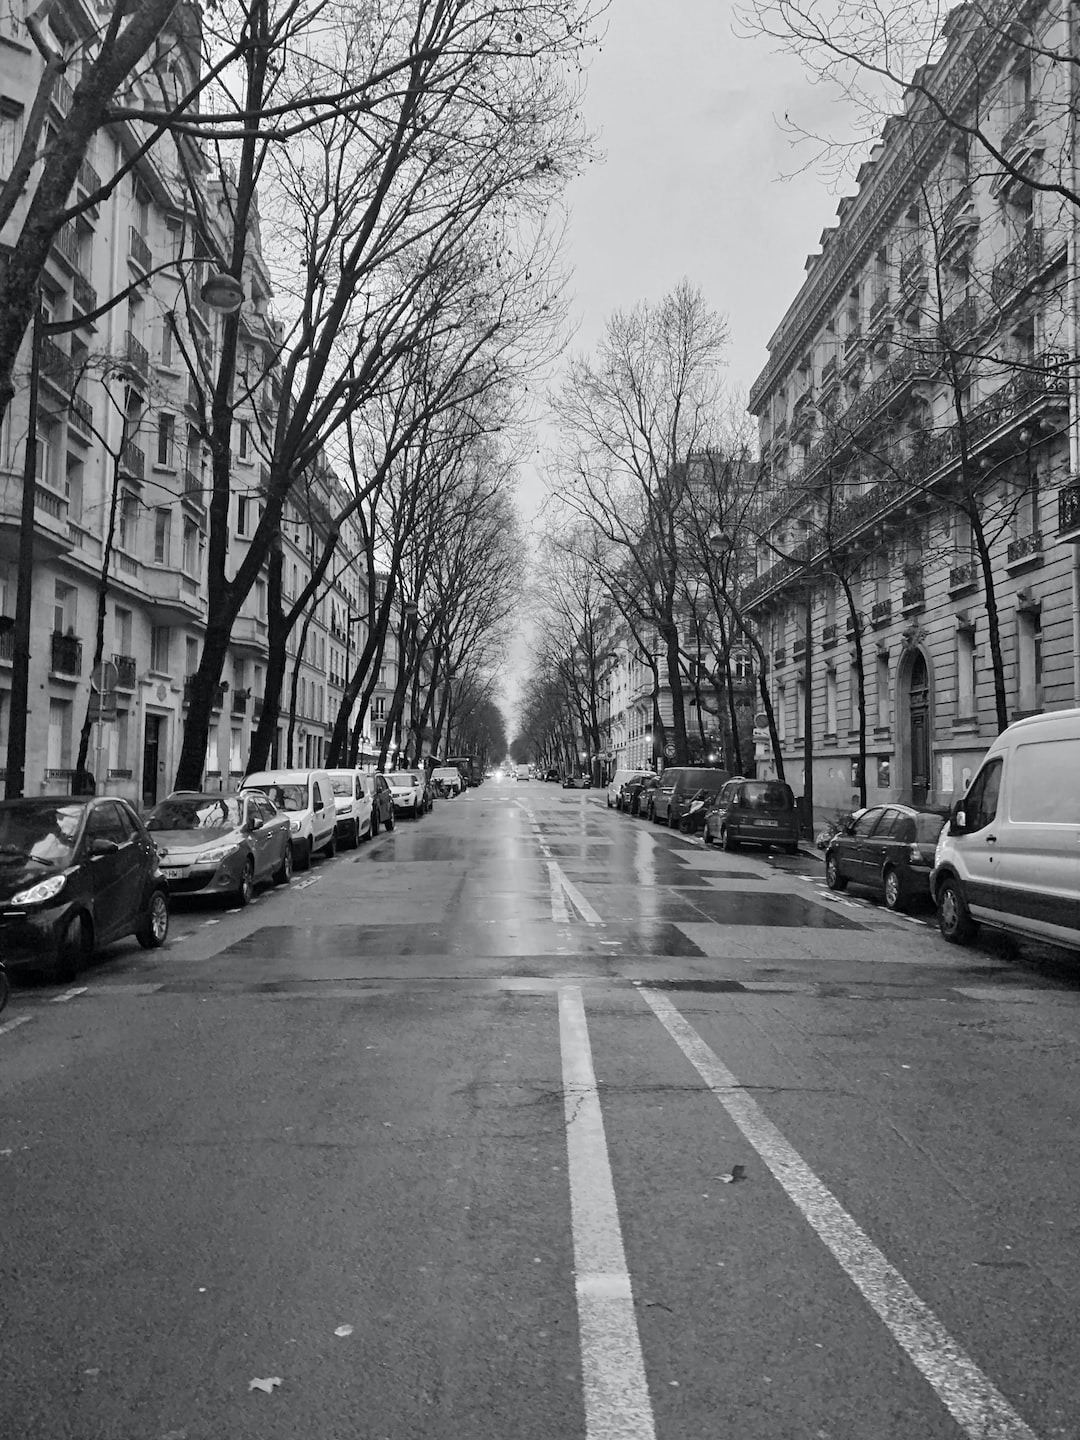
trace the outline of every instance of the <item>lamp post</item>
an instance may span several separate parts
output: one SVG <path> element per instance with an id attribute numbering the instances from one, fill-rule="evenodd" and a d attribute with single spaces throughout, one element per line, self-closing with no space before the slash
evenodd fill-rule
<path id="1" fill-rule="evenodd" d="M 39 290 L 35 305 L 31 334 L 27 432 L 24 454 L 17 574 L 16 610 L 13 631 L 12 676 L 9 731 L 6 758 L 5 798 L 19 798 L 24 794 L 29 686 L 38 440 L 39 379 L 42 342 L 47 337 L 68 332 L 110 310 L 127 292 L 123 292 L 89 316 L 71 320 L 46 322 L 43 317 Z M 231 276 L 215 273 L 203 285 L 200 293 L 204 302 L 220 313 L 234 313 L 244 301 L 242 285 Z"/>

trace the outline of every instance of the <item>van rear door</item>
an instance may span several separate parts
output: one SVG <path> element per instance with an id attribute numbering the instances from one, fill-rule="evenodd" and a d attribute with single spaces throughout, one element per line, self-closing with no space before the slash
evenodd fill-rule
<path id="1" fill-rule="evenodd" d="M 999 910 L 1025 929 L 1050 939 L 1076 944 L 1080 929 L 1080 737 L 1033 739 L 1020 741 L 1007 756 L 1007 804 L 996 828 L 998 837 L 995 861 Z"/>

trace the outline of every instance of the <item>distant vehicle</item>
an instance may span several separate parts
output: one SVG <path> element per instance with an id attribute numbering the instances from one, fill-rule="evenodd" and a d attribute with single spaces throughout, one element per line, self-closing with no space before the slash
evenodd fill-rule
<path id="1" fill-rule="evenodd" d="M 543 777 L 545 782 L 553 782 L 558 783 L 560 780 L 560 771 L 555 767 L 548 768 Z"/>
<path id="2" fill-rule="evenodd" d="M 461 772 L 464 787 L 474 786 L 480 784 L 481 774 L 473 756 L 469 755 L 451 755 L 446 757 L 446 765 L 455 767 Z"/>
<path id="3" fill-rule="evenodd" d="M 726 851 L 735 851 L 744 843 L 755 844 L 767 848 L 782 848 L 792 854 L 798 853 L 799 821 L 793 792 L 785 782 L 774 780 L 751 780 L 736 776 L 723 787 L 706 816 L 704 839 L 706 846 L 716 840 Z"/>
<path id="4" fill-rule="evenodd" d="M 648 772 L 643 770 L 627 767 L 616 770 L 607 788 L 606 796 L 608 808 L 623 809 L 622 796 L 623 786 L 632 779 L 645 776 Z"/>
<path id="5" fill-rule="evenodd" d="M 57 980 L 70 981 L 95 949 L 133 933 L 144 948 L 161 946 L 167 937 L 169 921 L 168 892 L 156 847 L 145 826 L 128 803 L 118 798 L 51 796 L 0 801 L 0 949 L 8 966 L 23 963 L 48 967 Z"/>
<path id="6" fill-rule="evenodd" d="M 528 781 L 532 779 L 532 774 L 530 765 L 526 764 L 518 768 L 516 779 L 519 781 L 523 780 Z"/>
<path id="7" fill-rule="evenodd" d="M 462 792 L 463 786 L 461 773 L 455 766 L 439 766 L 433 770 L 430 778 L 433 785 L 442 787 L 443 793 L 452 797 L 456 797 Z"/>
<path id="8" fill-rule="evenodd" d="M 592 788 L 592 783 L 591 776 L 586 774 L 567 774 L 562 781 L 562 788 Z"/>
<path id="9" fill-rule="evenodd" d="M 277 809 L 267 797 L 255 791 L 234 792 L 176 793 L 159 802 L 146 816 L 146 825 L 161 857 L 162 869 L 172 895 L 204 894 L 229 896 L 240 907 L 248 905 L 259 882 L 287 883 L 293 874 L 289 816 Z"/>
<path id="10" fill-rule="evenodd" d="M 675 830 L 683 813 L 689 803 L 690 797 L 703 788 L 717 795 L 731 777 L 729 771 L 715 768 L 703 767 L 681 767 L 670 767 L 664 771 L 652 798 L 652 819 Z"/>

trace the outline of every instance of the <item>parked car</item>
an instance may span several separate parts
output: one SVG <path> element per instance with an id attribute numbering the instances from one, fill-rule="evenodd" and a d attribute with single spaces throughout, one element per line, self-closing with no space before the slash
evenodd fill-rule
<path id="1" fill-rule="evenodd" d="M 385 778 L 390 787 L 395 811 L 404 814 L 410 814 L 415 818 L 419 818 L 423 815 L 425 807 L 423 793 L 424 786 L 419 773 L 414 771 L 395 771 L 387 773 Z"/>
<path id="2" fill-rule="evenodd" d="M 0 801 L 0 952 L 9 966 L 28 964 L 50 969 L 57 980 L 71 980 L 96 948 L 133 934 L 144 948 L 160 947 L 167 937 L 169 921 L 168 892 L 155 843 L 128 802 L 112 797 L 45 796 Z"/>
<path id="3" fill-rule="evenodd" d="M 445 794 L 455 798 L 462 793 L 463 787 L 461 773 L 456 767 L 448 766 L 440 766 L 433 769 L 431 776 L 432 784 L 441 785 Z"/>
<path id="4" fill-rule="evenodd" d="M 781 848 L 792 854 L 798 851 L 799 821 L 792 790 L 786 783 L 774 780 L 750 780 L 740 777 L 727 781 L 706 816 L 703 841 L 708 846 L 715 841 L 728 851 L 736 850 L 745 843 Z"/>
<path id="5" fill-rule="evenodd" d="M 317 852 L 331 859 L 336 851 L 336 822 L 337 814 L 330 778 L 323 770 L 288 769 L 251 773 L 242 780 L 241 789 L 257 789 L 263 791 L 277 808 L 288 812 L 294 867 L 304 870 L 310 867 L 313 854 Z"/>
<path id="6" fill-rule="evenodd" d="M 624 803 L 624 809 L 634 816 L 645 817 L 650 820 L 654 819 L 653 806 L 656 792 L 661 778 L 656 772 L 650 772 L 639 780 L 629 782 L 626 788 L 629 792 L 627 799 Z"/>
<path id="7" fill-rule="evenodd" d="M 553 782 L 557 783 L 561 780 L 559 770 L 555 767 L 548 768 L 543 777 L 546 782 Z"/>
<path id="8" fill-rule="evenodd" d="M 371 803 L 371 823 L 370 834 L 373 839 L 382 826 L 391 832 L 395 827 L 395 812 L 392 794 L 385 777 L 378 773 L 361 774 L 364 791 Z"/>
<path id="9" fill-rule="evenodd" d="M 287 883 L 293 874 L 289 818 L 256 790 L 203 794 L 176 793 L 155 805 L 144 821 L 161 857 L 162 871 L 172 895 L 202 893 L 230 896 L 240 907 L 247 905 L 260 882 Z"/>
<path id="10" fill-rule="evenodd" d="M 944 812 L 895 804 L 869 807 L 848 821 L 827 843 L 825 853 L 826 880 L 831 890 L 843 890 L 851 883 L 871 887 L 883 895 L 886 907 L 893 911 L 905 910 L 915 899 L 930 900 L 930 878 L 934 864 L 935 848 L 946 817 Z"/>
<path id="11" fill-rule="evenodd" d="M 980 922 L 1016 935 L 1080 949 L 1080 709 L 1072 708 L 1029 717 L 1012 724 L 995 739 L 963 799 L 956 803 L 938 841 L 932 885 L 940 930 L 949 941 L 966 942 Z"/>
<path id="12" fill-rule="evenodd" d="M 592 784 L 591 776 L 583 774 L 567 774 L 562 781 L 562 788 L 591 788 Z"/>
<path id="13" fill-rule="evenodd" d="M 615 771 L 606 789 L 606 798 L 607 808 L 623 809 L 622 796 L 624 787 L 630 780 L 647 775 L 648 771 L 626 767 Z"/>
<path id="14" fill-rule="evenodd" d="M 652 799 L 652 818 L 658 823 L 664 824 L 673 829 L 678 828 L 678 823 L 691 798 L 700 788 L 717 794 L 731 777 L 727 770 L 686 766 L 682 767 L 670 767 L 663 772 Z"/>
<path id="15" fill-rule="evenodd" d="M 336 813 L 335 832 L 337 842 L 356 849 L 362 836 L 370 838 L 372 832 L 372 800 L 364 784 L 363 776 L 355 769 L 332 769 L 327 772 L 333 794 Z"/>

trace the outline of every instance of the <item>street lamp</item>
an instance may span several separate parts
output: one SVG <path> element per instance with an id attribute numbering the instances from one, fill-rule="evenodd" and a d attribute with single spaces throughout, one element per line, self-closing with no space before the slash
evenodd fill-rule
<path id="1" fill-rule="evenodd" d="M 240 309 L 245 297 L 243 287 L 237 279 L 228 273 L 215 272 L 205 281 L 200 290 L 200 298 L 214 310 L 223 314 L 231 314 Z"/>

